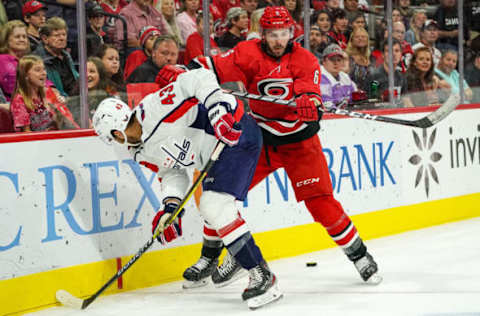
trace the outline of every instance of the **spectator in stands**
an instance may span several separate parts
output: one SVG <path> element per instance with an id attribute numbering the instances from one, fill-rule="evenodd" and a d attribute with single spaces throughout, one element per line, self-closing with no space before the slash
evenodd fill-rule
<path id="1" fill-rule="evenodd" d="M 289 12 L 293 19 L 295 24 L 294 27 L 294 39 L 299 37 L 300 36 L 304 33 L 303 26 L 303 0 L 280 0 L 280 5 L 285 7 Z"/>
<path id="2" fill-rule="evenodd" d="M 109 44 L 104 44 L 101 48 L 97 57 L 99 57 L 103 63 L 104 68 L 107 76 L 110 80 L 111 85 L 107 90 L 110 94 L 114 94 L 126 91 L 124 77 L 120 67 L 120 63 L 119 52 L 114 46 Z"/>
<path id="3" fill-rule="evenodd" d="M 235 7 L 240 7 L 241 5 L 240 0 L 216 0 L 217 6 L 220 11 L 223 18 L 226 18 L 227 13 L 230 8 Z"/>
<path id="4" fill-rule="evenodd" d="M 260 30 L 260 25 L 259 21 L 264 12 L 264 8 L 263 8 L 255 10 L 251 15 L 250 18 L 250 26 L 246 39 L 248 40 L 255 39 L 261 39 Z"/>
<path id="5" fill-rule="evenodd" d="M 467 7 L 465 11 L 468 18 L 470 30 L 470 39 L 473 39 L 480 35 L 480 1 L 476 0 L 478 1 L 470 1 L 470 3 Z"/>
<path id="6" fill-rule="evenodd" d="M 46 101 L 45 94 L 45 87 L 47 76 L 44 64 L 40 57 L 32 55 L 23 56 L 19 61 L 16 88 L 12 98 L 10 110 L 13 118 L 15 130 L 23 132 L 53 130 L 58 130 L 58 125 L 56 121 L 57 117 L 55 110 L 50 107 Z"/>
<path id="7" fill-rule="evenodd" d="M 102 0 L 98 1 L 104 12 L 111 14 L 119 15 L 121 10 L 129 3 L 125 0 Z M 115 30 L 116 18 L 108 16 L 106 16 L 105 25 L 105 30 L 109 39 L 114 41 L 115 37 Z"/>
<path id="8" fill-rule="evenodd" d="M 175 38 L 176 41 L 181 48 L 185 47 L 185 42 L 182 38 L 178 24 L 177 19 L 175 5 L 174 0 L 159 0 L 157 3 L 157 9 L 161 12 L 169 26 L 169 30 L 168 33 Z"/>
<path id="9" fill-rule="evenodd" d="M 258 5 L 258 0 L 240 0 L 240 4 L 243 9 L 247 11 L 249 19 L 251 16 L 256 9 L 257 11 Z"/>
<path id="10" fill-rule="evenodd" d="M 345 34 L 346 38 L 349 39 L 354 28 L 360 27 L 363 28 L 367 30 L 367 26 L 364 14 L 360 12 L 357 12 L 349 18 L 349 21 L 347 30 Z"/>
<path id="11" fill-rule="evenodd" d="M 408 95 L 403 95 L 403 102 L 405 107 L 426 106 L 439 103 L 441 97 L 439 88 L 447 88 L 447 86 L 441 83 L 438 77 L 434 73 L 434 68 L 433 57 L 431 51 L 428 47 L 421 47 L 415 50 L 411 62 L 407 71 L 407 85 Z"/>
<path id="12" fill-rule="evenodd" d="M 127 79 L 130 75 L 136 68 L 142 64 L 151 56 L 154 42 L 161 34 L 160 30 L 153 26 L 145 26 L 140 30 L 139 37 L 142 50 L 136 50 L 131 53 L 127 58 L 125 65 L 124 75 L 124 79 Z"/>
<path id="13" fill-rule="evenodd" d="M 370 47 L 368 34 L 366 30 L 362 28 L 357 28 L 353 30 L 346 51 L 349 57 L 348 72 L 351 78 L 357 85 L 361 90 L 368 91 L 368 83 L 364 80 L 369 74 L 370 70 L 370 66 L 372 63 L 370 51 Z"/>
<path id="14" fill-rule="evenodd" d="M 46 15 L 47 7 L 41 3 L 35 0 L 32 0 L 25 3 L 22 10 L 24 20 L 28 26 L 27 31 L 31 51 L 34 51 L 39 44 L 41 44 L 41 39 L 39 33 L 40 27 L 44 25 L 46 20 Z"/>
<path id="15" fill-rule="evenodd" d="M 404 22 L 394 22 L 392 28 L 392 37 L 397 40 L 398 40 L 401 45 L 402 51 L 402 59 L 400 64 L 402 68 L 402 72 L 406 72 L 406 60 L 410 60 L 413 55 L 413 50 L 411 46 L 405 39 L 405 27 L 403 23 Z"/>
<path id="16" fill-rule="evenodd" d="M 359 9 L 359 4 L 358 0 L 344 0 L 344 8 L 348 20 L 351 21 L 355 15 L 356 15 L 360 12 Z"/>
<path id="17" fill-rule="evenodd" d="M 97 39 L 95 42 L 97 42 L 99 47 L 105 43 L 109 42 L 106 37 L 106 34 L 103 29 L 105 24 L 105 17 L 104 12 L 101 6 L 95 2 L 91 1 L 87 1 L 85 5 L 86 5 L 86 13 L 88 20 L 88 25 L 86 30 L 87 36 L 90 35 Z"/>
<path id="18" fill-rule="evenodd" d="M 188 39 L 187 38 L 186 49 L 184 59 L 184 63 L 188 64 L 193 58 L 204 55 L 203 29 L 203 15 L 197 15 L 197 31 L 190 35 Z M 215 41 L 210 37 L 210 55 L 215 55 L 220 53 L 220 49 Z M 211 15 L 209 15 L 210 22 L 209 24 L 210 30 L 209 34 L 212 34 L 213 30 L 213 19 Z"/>
<path id="19" fill-rule="evenodd" d="M 127 83 L 140 83 L 155 82 L 155 79 L 160 69 L 166 64 L 175 65 L 178 59 L 178 47 L 173 37 L 169 35 L 162 35 L 156 39 L 153 47 L 152 54 L 145 62 L 133 71 L 131 75 L 127 79 Z"/>
<path id="20" fill-rule="evenodd" d="M 0 30 L 0 87 L 3 91 L 8 102 L 10 100 L 15 87 L 17 66 L 19 59 L 29 52 L 29 44 L 26 25 L 22 21 L 14 20 L 6 23 Z"/>
<path id="21" fill-rule="evenodd" d="M 473 90 L 473 94 L 472 103 L 480 103 L 480 51 L 477 51 L 472 63 L 467 64 L 465 67 L 465 78 Z"/>
<path id="22" fill-rule="evenodd" d="M 340 2 L 340 0 L 327 0 L 323 9 L 324 9 L 331 14 L 333 14 L 335 10 L 340 9 L 341 9 Z"/>
<path id="23" fill-rule="evenodd" d="M 66 50 L 67 42 L 67 25 L 63 19 L 56 17 L 52 17 L 46 21 L 45 25 L 39 31 L 43 44 L 37 47 L 34 54 L 39 56 L 43 59 L 47 72 L 48 79 L 53 82 L 54 86 L 58 89 L 62 96 L 67 96 L 71 94 L 78 78 L 78 73 L 75 68 L 73 61 L 70 55 Z"/>
<path id="24" fill-rule="evenodd" d="M 389 101 L 389 82 L 388 76 L 389 72 L 388 55 L 389 50 L 388 41 L 384 41 L 383 50 L 383 64 L 373 69 L 370 73 L 366 81 L 369 84 L 374 81 L 378 82 L 377 91 L 377 95 L 369 95 L 369 98 L 374 99 L 381 99 L 384 101 Z M 397 40 L 393 38 L 392 49 L 392 58 L 394 73 L 394 93 L 399 99 L 401 94 L 405 94 L 407 91 L 407 81 L 405 75 L 401 73 L 399 63 L 401 62 L 402 52 L 401 43 Z"/>
<path id="25" fill-rule="evenodd" d="M 321 61 L 322 52 L 328 45 L 329 44 L 328 39 L 325 35 L 323 35 L 318 26 L 318 25 L 315 24 L 311 26 L 310 31 L 310 42 L 309 40 L 310 46 L 310 51 L 316 56 L 319 61 Z"/>
<path id="26" fill-rule="evenodd" d="M 459 23 L 457 7 L 457 0 L 440 0 L 440 4 L 434 14 L 433 18 L 437 23 L 439 29 L 438 33 L 438 37 L 437 46 L 440 50 L 449 49 L 458 50 L 458 29 Z M 469 27 L 467 19 L 464 19 L 464 38 L 466 41 L 469 40 Z"/>
<path id="27" fill-rule="evenodd" d="M 328 32 L 329 40 L 330 42 L 338 44 L 341 48 L 345 50 L 347 46 L 347 39 L 345 33 L 348 27 L 348 20 L 346 17 L 346 12 L 342 9 L 333 9 L 331 15 L 332 25 L 332 29 Z"/>
<path id="28" fill-rule="evenodd" d="M 182 0 L 182 7 L 181 12 L 177 15 L 177 19 L 178 25 L 180 29 L 180 33 L 182 40 L 186 43 L 188 37 L 193 33 L 197 31 L 197 22 L 196 24 L 197 16 L 197 12 L 199 8 L 199 0 Z"/>
<path id="29" fill-rule="evenodd" d="M 352 92 L 356 91 L 357 89 L 356 85 L 345 72 L 342 71 L 345 65 L 347 57 L 346 53 L 336 44 L 329 44 L 323 51 L 322 55 L 321 76 L 320 87 L 322 95 L 322 99 L 325 105 L 331 107 L 331 106 L 335 107 L 344 101 L 352 102 Z"/>
<path id="30" fill-rule="evenodd" d="M 168 27 L 167 23 L 160 12 L 153 7 L 150 0 L 132 0 L 129 4 L 122 9 L 120 13 L 125 19 L 127 23 L 127 39 L 128 47 L 135 49 L 141 47 L 141 44 L 138 35 L 143 27 L 151 25 L 158 28 L 161 34 L 168 34 Z M 123 26 L 120 20 L 116 20 L 116 43 L 117 47 L 121 47 L 121 43 L 123 40 Z M 192 0 L 195 1 L 199 0 Z"/>
<path id="31" fill-rule="evenodd" d="M 445 50 L 442 54 L 440 61 L 435 68 L 435 73 L 438 77 L 446 82 L 450 85 L 451 91 L 454 94 L 460 94 L 460 76 L 457 70 L 456 70 L 458 58 L 458 53 L 453 50 Z M 473 93 L 468 84 L 464 79 L 463 88 L 465 95 L 465 99 L 469 101 L 472 100 Z"/>
<path id="32" fill-rule="evenodd" d="M 97 57 L 89 57 L 87 61 L 87 82 L 88 94 L 87 101 L 89 109 L 89 118 L 91 119 L 96 109 L 96 106 L 103 100 L 110 97 L 118 97 L 119 95 L 117 91 L 115 91 L 112 83 L 109 78 L 107 72 L 101 59 Z M 80 103 L 79 92 L 79 88 L 78 84 L 75 88 L 75 96 L 68 98 L 68 103 L 75 121 L 80 122 L 82 108 Z"/>
<path id="33" fill-rule="evenodd" d="M 315 11 L 315 12 L 312 17 L 312 21 L 317 25 L 322 33 L 326 35 L 331 29 L 332 25 L 331 19 L 330 16 L 327 11 L 323 10 L 318 10 L 320 11 Z"/>
<path id="34" fill-rule="evenodd" d="M 421 30 L 420 37 L 421 41 L 412 46 L 413 51 L 414 51 L 421 47 L 425 47 L 429 48 L 432 54 L 434 64 L 437 65 L 441 57 L 441 52 L 436 46 L 436 42 L 438 38 L 438 27 L 437 23 L 433 20 L 428 19 L 430 20 L 426 20 Z M 407 66 L 409 66 L 410 61 L 407 57 L 406 62 Z"/>
<path id="35" fill-rule="evenodd" d="M 420 33 L 423 25 L 427 19 L 426 12 L 425 10 L 421 9 L 416 9 L 418 10 L 414 10 L 413 14 L 410 20 L 409 28 L 405 34 L 405 40 L 411 44 L 412 46 L 417 43 L 421 41 L 420 37 Z"/>
<path id="36" fill-rule="evenodd" d="M 403 18 L 401 14 L 399 9 L 398 8 L 394 8 L 393 10 L 392 8 L 392 23 L 398 22 L 402 22 L 403 20 Z"/>
<path id="37" fill-rule="evenodd" d="M 228 31 L 215 41 L 222 50 L 227 50 L 233 48 L 238 43 L 246 39 L 243 35 L 248 29 L 248 16 L 247 11 L 240 7 L 233 7 L 228 10 L 226 19 L 228 24 L 227 25 Z"/>
<path id="38" fill-rule="evenodd" d="M 404 23 L 406 30 L 407 28 L 408 30 L 410 21 L 413 15 L 414 11 L 411 7 L 411 5 L 410 0 L 396 0 L 395 3 L 396 8 L 398 9 L 402 17 L 402 22 Z"/>

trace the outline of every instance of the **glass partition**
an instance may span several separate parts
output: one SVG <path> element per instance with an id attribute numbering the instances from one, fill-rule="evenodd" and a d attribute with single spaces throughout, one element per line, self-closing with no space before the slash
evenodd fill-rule
<path id="1" fill-rule="evenodd" d="M 293 23 L 290 32 L 292 45 L 301 45 L 313 53 L 322 67 L 322 78 L 319 84 L 327 106 L 349 107 L 353 109 L 368 110 L 387 108 L 398 109 L 442 104 L 451 93 L 461 93 L 463 103 L 480 103 L 480 18 L 480 1 L 444 0 L 328 0 L 242 0 L 236 3 L 165 0 L 144 1 L 106 0 L 79 2 L 72 0 L 59 2 L 47 1 L 18 2 L 16 10 L 8 8 L 6 19 L 0 19 L 1 27 L 0 45 L 2 61 L 0 65 L 0 132 L 23 132 L 91 128 L 91 118 L 99 102 L 108 97 L 116 97 L 134 107 L 147 92 L 155 89 L 155 76 L 164 64 L 188 65 L 194 58 L 217 55 L 246 40 L 257 40 L 264 50 L 268 51 L 259 22 L 265 6 L 272 5 L 284 5 L 290 13 Z M 340 47 L 340 53 L 332 53 L 332 45 Z M 144 14 L 145 19 L 138 18 L 138 12 Z"/>

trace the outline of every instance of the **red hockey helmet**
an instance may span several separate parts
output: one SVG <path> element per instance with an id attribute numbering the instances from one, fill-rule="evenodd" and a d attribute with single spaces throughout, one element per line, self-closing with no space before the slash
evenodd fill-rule
<path id="1" fill-rule="evenodd" d="M 272 7 L 266 7 L 264 12 L 260 20 L 260 24 L 263 29 L 275 29 L 288 28 L 294 25 L 294 22 L 290 14 L 287 9 L 283 6 L 274 6 Z"/>

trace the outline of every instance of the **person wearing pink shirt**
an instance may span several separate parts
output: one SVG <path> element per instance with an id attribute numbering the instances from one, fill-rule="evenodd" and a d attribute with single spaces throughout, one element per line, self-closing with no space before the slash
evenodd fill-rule
<path id="1" fill-rule="evenodd" d="M 4 26 L 0 35 L 0 87 L 4 93 L 8 102 L 10 100 L 15 87 L 17 66 L 18 64 L 18 60 L 26 54 L 30 49 L 27 33 L 27 26 L 22 21 L 16 20 L 8 21 Z"/>
<path id="2" fill-rule="evenodd" d="M 161 13 L 152 6 L 149 0 L 134 0 L 119 12 L 125 19 L 127 23 L 127 37 L 128 47 L 133 48 L 137 48 L 141 46 L 138 36 L 139 33 L 142 28 L 149 25 L 157 27 L 163 35 L 168 33 L 168 28 L 167 23 Z M 123 38 L 123 26 L 121 21 L 117 19 L 116 26 L 116 43 L 120 48 Z"/>
<path id="3" fill-rule="evenodd" d="M 182 0 L 182 11 L 177 16 L 177 21 L 182 39 L 185 43 L 191 34 L 197 31 L 197 26 L 196 21 L 197 15 L 197 11 L 199 8 L 199 0 Z"/>

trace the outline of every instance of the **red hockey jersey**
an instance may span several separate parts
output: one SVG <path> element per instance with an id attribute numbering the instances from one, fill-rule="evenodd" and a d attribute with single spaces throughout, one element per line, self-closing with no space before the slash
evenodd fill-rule
<path id="1" fill-rule="evenodd" d="M 277 59 L 266 54 L 262 47 L 261 40 L 257 39 L 241 42 L 235 47 L 225 53 L 211 57 L 212 64 L 203 64 L 209 68 L 214 68 L 220 83 L 232 81 L 242 81 L 249 93 L 265 95 L 288 100 L 305 93 L 320 95 L 319 83 L 321 76 L 319 64 L 314 55 L 295 42 L 291 46 L 287 47 L 287 51 L 281 58 Z M 316 121 L 307 123 L 298 121 L 296 115 L 291 107 L 263 101 L 250 100 L 249 104 L 253 115 L 262 129 L 265 142 L 274 145 L 296 142 L 310 137 L 316 134 L 319 129 L 319 125 Z"/>

